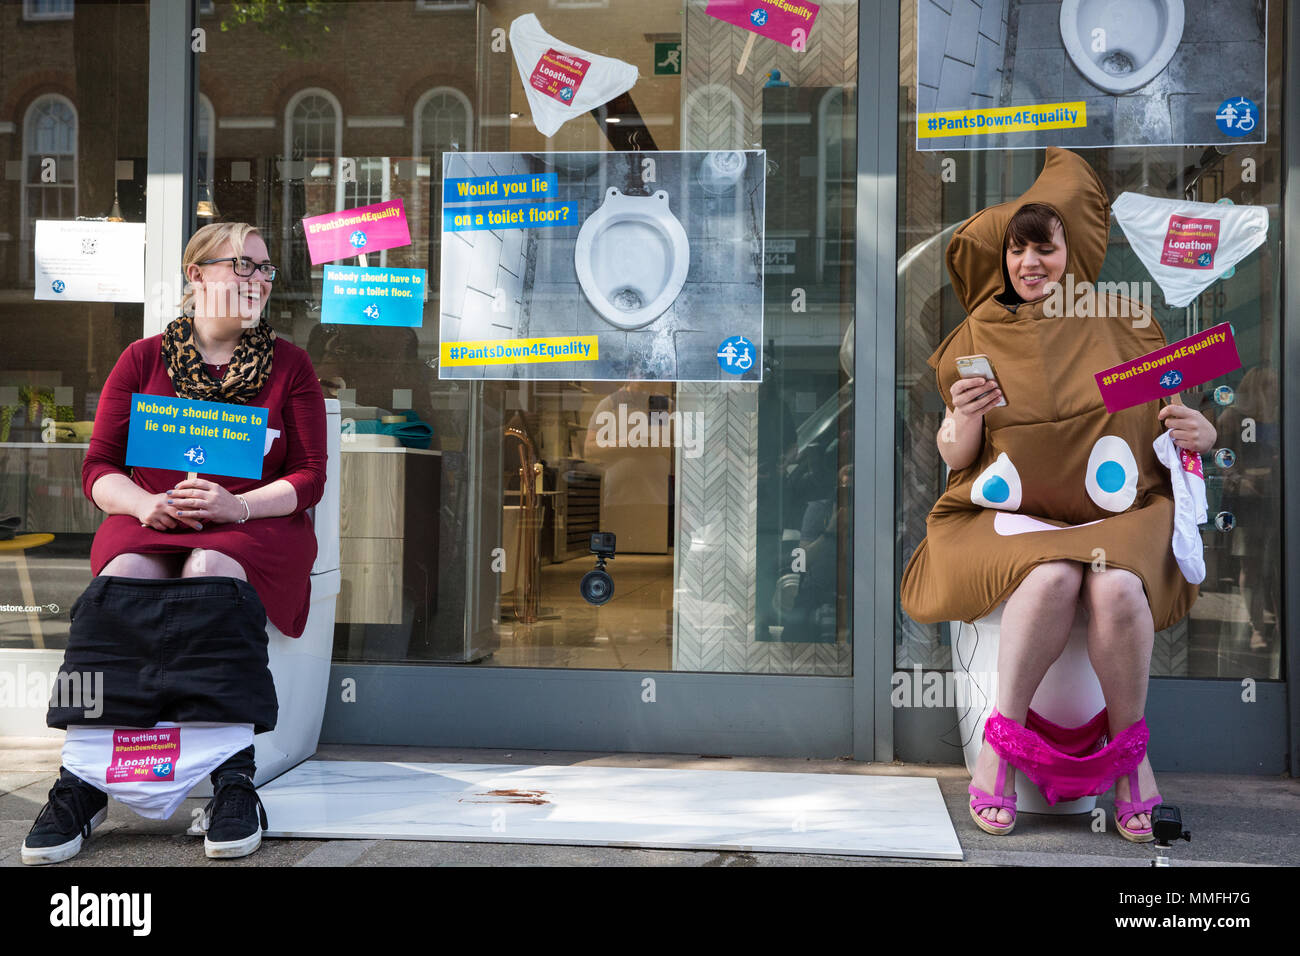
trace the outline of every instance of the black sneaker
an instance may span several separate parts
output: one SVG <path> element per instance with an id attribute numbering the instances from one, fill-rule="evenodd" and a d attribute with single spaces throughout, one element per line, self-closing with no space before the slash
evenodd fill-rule
<path id="1" fill-rule="evenodd" d="M 85 782 L 61 766 L 60 776 L 49 792 L 48 800 L 35 821 L 21 848 L 21 859 L 24 864 L 37 865 L 61 862 L 78 854 L 85 839 L 89 838 L 94 828 L 102 824 L 106 819 L 108 798 L 104 792 Z"/>
<path id="2" fill-rule="evenodd" d="M 205 808 L 205 816 L 208 822 L 205 844 L 205 855 L 210 858 L 236 858 L 249 855 L 259 848 L 263 830 L 268 828 L 267 815 L 249 775 L 236 772 L 228 772 L 221 775 L 214 789 L 214 795 Z"/>

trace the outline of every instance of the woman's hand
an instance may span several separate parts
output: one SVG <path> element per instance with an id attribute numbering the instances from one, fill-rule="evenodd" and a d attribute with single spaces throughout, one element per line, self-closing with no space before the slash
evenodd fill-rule
<path id="1" fill-rule="evenodd" d="M 982 377 L 960 378 L 950 388 L 953 401 L 954 416 L 975 419 L 982 418 L 983 414 L 1001 400 L 1002 394 L 996 382 Z"/>
<path id="2" fill-rule="evenodd" d="M 1170 404 L 1160 410 L 1158 417 L 1169 430 L 1175 446 L 1202 454 L 1209 452 L 1214 446 L 1217 439 L 1217 432 L 1214 425 L 1200 412 L 1182 405 Z"/>
<path id="3" fill-rule="evenodd" d="M 201 530 L 202 524 L 196 520 L 179 516 L 177 510 L 169 503 L 167 493 L 146 495 L 141 504 L 134 513 L 142 525 L 157 530 L 171 530 L 182 524 L 195 530 Z"/>
<path id="4" fill-rule="evenodd" d="M 209 480 L 197 478 L 187 479 L 177 482 L 167 498 L 168 504 L 173 504 L 182 518 L 191 517 L 201 522 L 231 523 L 245 517 L 245 508 L 233 495 L 222 486 Z"/>

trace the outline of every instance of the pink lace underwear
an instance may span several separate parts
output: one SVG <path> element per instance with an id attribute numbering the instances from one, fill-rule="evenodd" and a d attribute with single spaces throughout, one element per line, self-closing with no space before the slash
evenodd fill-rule
<path id="1" fill-rule="evenodd" d="M 1049 805 L 1107 791 L 1118 777 L 1135 772 L 1146 751 L 1150 733 L 1143 717 L 1120 733 L 1106 744 L 1108 720 L 1104 709 L 1082 726 L 1074 728 L 1061 727 L 1029 709 L 1025 726 L 1003 716 L 995 708 L 985 724 L 985 738 L 994 751 L 1027 776 L 1042 792 Z"/>

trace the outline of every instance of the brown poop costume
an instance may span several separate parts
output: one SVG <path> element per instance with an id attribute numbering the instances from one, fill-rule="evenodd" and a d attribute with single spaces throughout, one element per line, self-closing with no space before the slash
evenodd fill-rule
<path id="1" fill-rule="evenodd" d="M 927 535 L 914 552 L 901 578 L 902 609 L 918 622 L 975 621 L 998 608 L 1038 563 L 1063 559 L 1092 563 L 1103 549 L 1105 567 L 1129 570 L 1142 579 L 1157 630 L 1169 627 L 1186 615 L 1199 590 L 1183 578 L 1172 552 L 1173 500 L 1169 471 L 1157 460 L 1151 445 L 1164 430 L 1157 400 L 1108 415 L 1093 374 L 1167 344 L 1157 321 L 1134 329 L 1141 308 L 1130 300 L 1092 295 L 1045 316 L 1046 300 L 1005 306 L 997 297 L 1017 303 L 1004 267 L 1004 236 L 1011 218 L 1020 207 L 1033 201 L 1051 206 L 1062 222 L 1067 249 L 1066 275 L 1073 274 L 1075 285 L 1097 282 L 1109 237 L 1109 200 L 1097 175 L 1079 155 L 1049 147 L 1045 165 L 1034 185 L 1018 199 L 980 211 L 958 229 L 947 249 L 948 272 L 968 315 L 928 359 L 946 404 L 951 408 L 951 386 L 957 381 L 956 356 L 988 354 L 1008 405 L 985 412 L 982 450 L 970 467 L 950 473 L 946 490 L 927 517 Z"/>

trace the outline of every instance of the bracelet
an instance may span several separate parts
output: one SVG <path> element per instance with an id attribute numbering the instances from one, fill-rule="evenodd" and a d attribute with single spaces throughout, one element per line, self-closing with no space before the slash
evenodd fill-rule
<path id="1" fill-rule="evenodd" d="M 243 524 L 251 517 L 251 510 L 248 504 L 242 495 L 236 495 L 237 500 L 244 506 L 245 514 L 243 518 L 238 519 L 235 523 Z"/>

